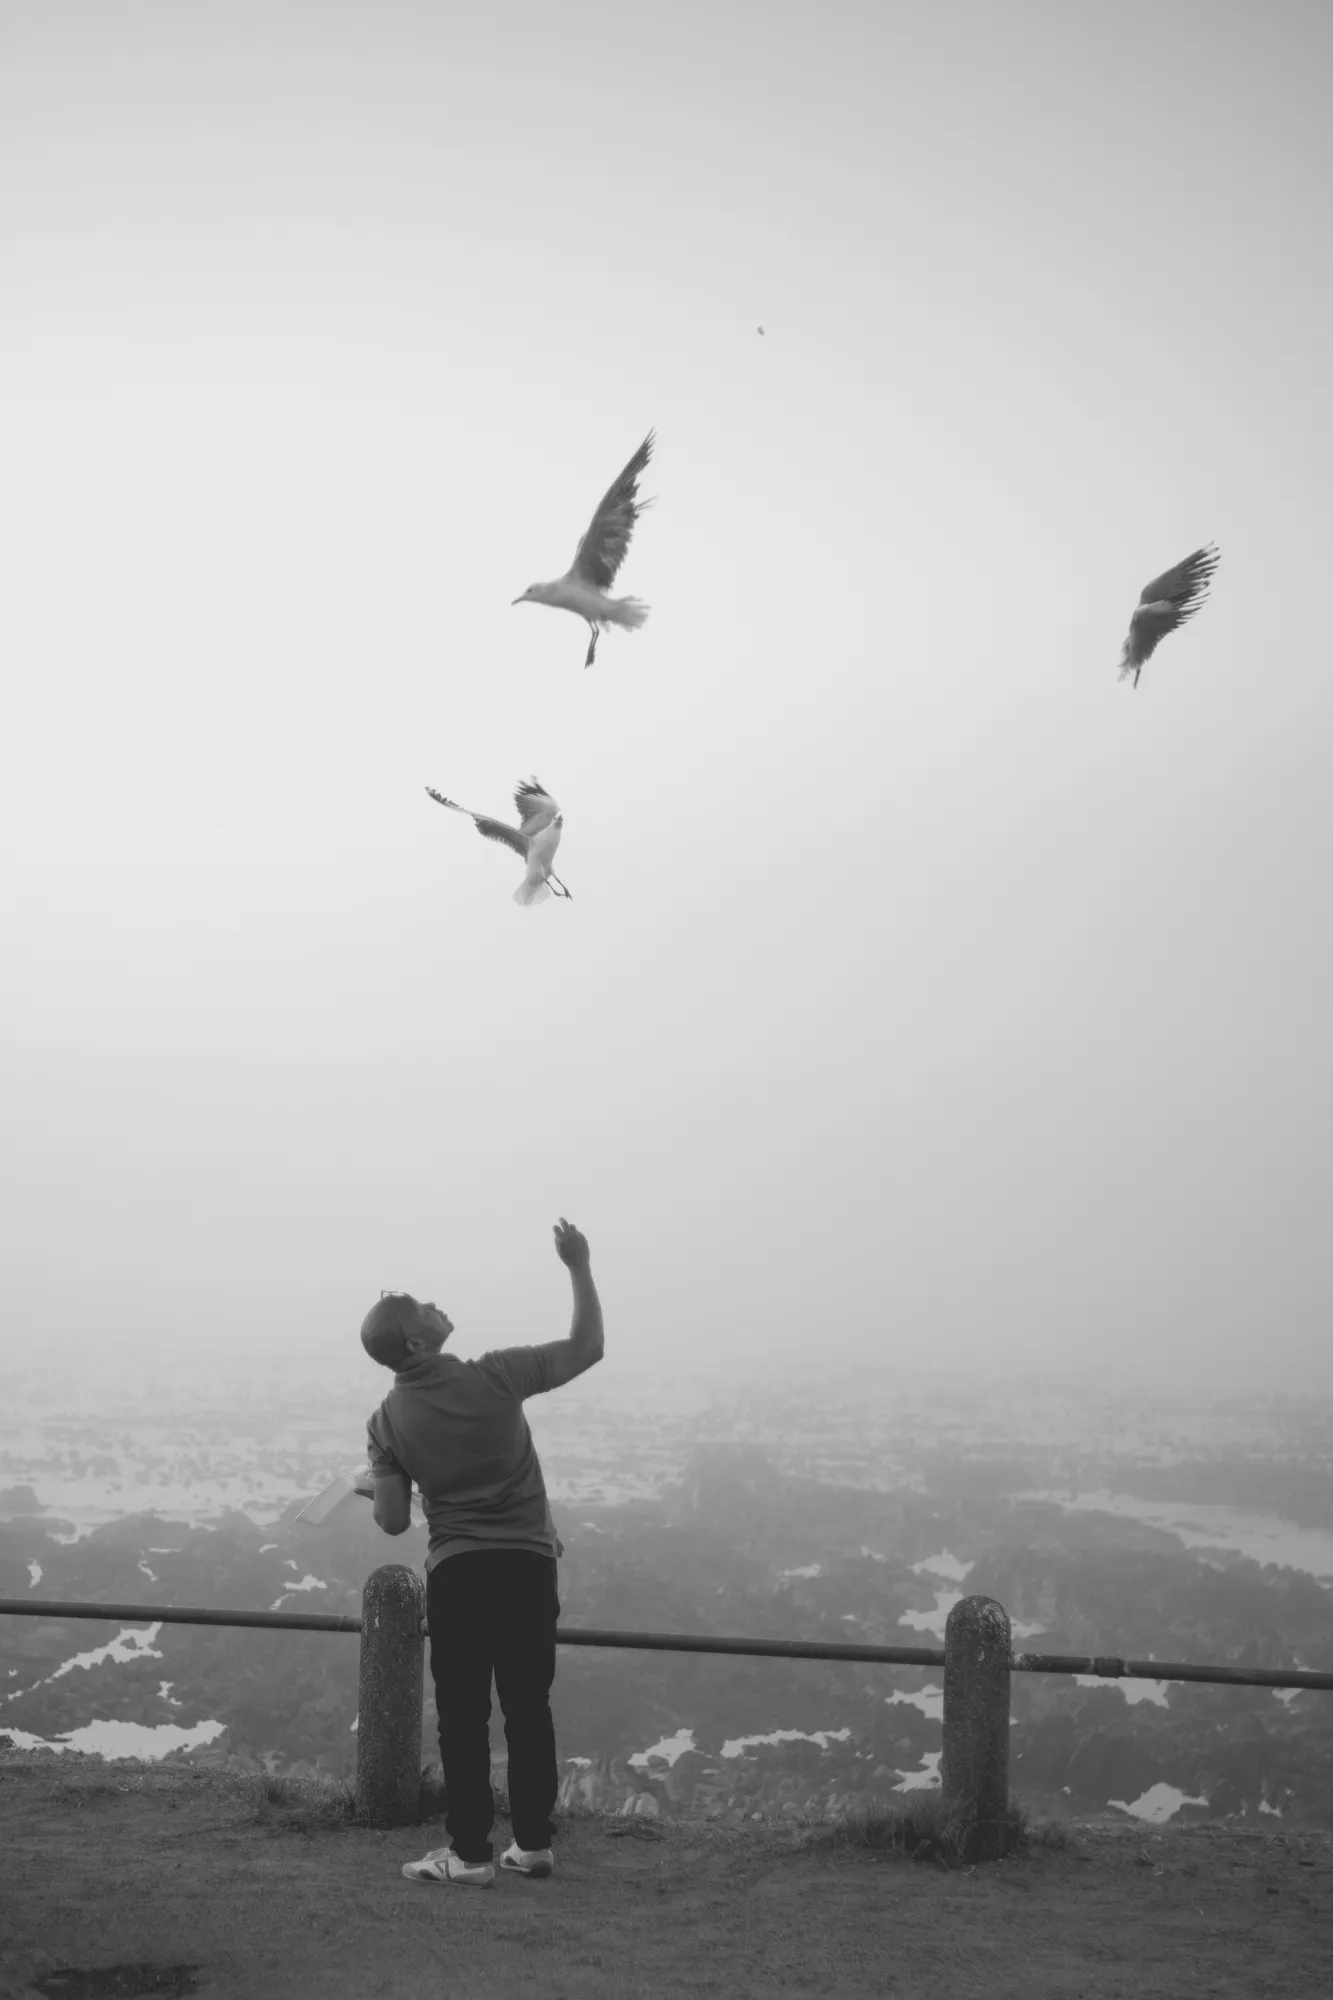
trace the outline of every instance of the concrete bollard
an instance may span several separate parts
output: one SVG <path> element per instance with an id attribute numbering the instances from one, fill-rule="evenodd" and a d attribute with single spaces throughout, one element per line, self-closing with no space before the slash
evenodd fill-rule
<path id="1" fill-rule="evenodd" d="M 359 1815 L 372 1827 L 384 1828 L 416 1822 L 419 1812 L 423 1692 L 423 1646 L 424 1588 L 417 1574 L 406 1566 L 395 1564 L 378 1567 L 367 1579 L 363 1590 L 356 1762 L 356 1804 Z"/>
<path id="2" fill-rule="evenodd" d="M 1010 1715 L 1010 1621 L 1003 1606 L 987 1596 L 964 1597 L 950 1612 L 946 1621 L 941 1776 L 944 1801 L 951 1815 L 966 1824 L 969 1859 L 993 1859 L 1007 1851 L 1010 1841 L 1007 1782 Z"/>

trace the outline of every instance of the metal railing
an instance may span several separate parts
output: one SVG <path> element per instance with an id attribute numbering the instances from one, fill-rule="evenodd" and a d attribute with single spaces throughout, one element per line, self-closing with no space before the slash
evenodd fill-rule
<path id="1" fill-rule="evenodd" d="M 362 1618 L 350 1615 L 284 1613 L 269 1611 L 129 1604 L 0 1598 L 0 1615 L 41 1616 L 64 1619 L 91 1619 L 145 1623 L 170 1623 L 209 1626 L 265 1628 L 354 1633 L 362 1632 Z"/>
<path id="2" fill-rule="evenodd" d="M 968 1821 L 973 1853 L 980 1858 L 1002 1851 L 1009 1817 L 1007 1783 L 1010 1677 L 1012 1672 L 1065 1674 L 1333 1692 L 1333 1672 L 1166 1662 L 1097 1655 L 1055 1655 L 1012 1651 L 1009 1615 L 994 1599 L 976 1595 L 958 1601 L 947 1617 L 944 1647 L 935 1648 L 558 1627 L 558 1645 L 938 1668 L 944 1673 L 941 1779 L 946 1801 Z M 372 1826 L 399 1825 L 416 1817 L 420 1772 L 423 1677 L 424 1589 L 416 1572 L 397 1564 L 377 1568 L 365 1582 L 362 1616 L 0 1597 L 0 1615 L 361 1634 L 356 1786 L 359 1809 Z"/>
<path id="3" fill-rule="evenodd" d="M 820 1660 L 944 1668 L 946 1649 L 678 1633 L 661 1633 L 558 1626 L 556 1644 L 579 1647 Z M 364 1625 L 360 1616 L 97 1602 L 0 1598 L 0 1616 L 45 1616 L 53 1618 L 166 1623 L 222 1627 L 282 1629 L 360 1634 Z M 1333 1691 L 1333 1672 L 1295 1669 L 1238 1668 L 1101 1655 L 1063 1655 L 1010 1652 L 1009 1671 L 1253 1686 L 1272 1689 Z"/>

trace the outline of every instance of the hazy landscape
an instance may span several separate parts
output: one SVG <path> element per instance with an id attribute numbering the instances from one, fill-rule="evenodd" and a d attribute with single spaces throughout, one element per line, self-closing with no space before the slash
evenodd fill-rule
<path id="1" fill-rule="evenodd" d="M 450 1354 L 564 1340 L 560 1390 L 527 1405 L 561 1540 L 564 1627 L 938 1649 L 960 1598 L 1006 1607 L 1016 1649 L 1080 1662 L 1333 1672 L 1333 8 L 1174 0 L 1174 5 L 0 6 L 0 1997 L 205 1992 L 220 2000 L 1311 2000 L 1333 1961 L 1333 1692 L 1013 1673 L 1002 1813 L 992 1738 L 941 1782 L 943 1669 L 565 1646 L 554 1691 L 562 1839 L 497 1872 L 493 1897 L 430 1889 L 398 1872 L 422 1838 L 457 1843 L 448 1879 L 484 1886 L 455 1790 L 405 1779 L 389 1811 L 348 1795 L 359 1746 L 355 1633 L 192 1626 L 152 1607 L 350 1615 L 380 1565 L 422 1569 L 420 1518 L 396 1539 L 364 1501 L 317 1527 L 296 1518 L 365 1454 L 390 1369 L 452 1324 Z M 510 1534 L 540 1498 L 488 1416 L 405 1463 Z M 494 1652 L 518 1741 L 545 1745 L 532 1654 Z M 505 1741 L 492 1714 L 492 1779 L 505 1804 Z"/>
<path id="2" fill-rule="evenodd" d="M 881 1371 L 822 1385 L 812 1375 L 757 1394 L 716 1377 L 649 1393 L 606 1372 L 529 1407 L 565 1548 L 560 1583 L 565 1624 L 931 1645 L 962 1590 L 998 1596 L 1032 1650 L 1321 1669 L 1333 1658 L 1333 1400 L 1308 1396 L 1135 1395 L 1109 1381 L 1078 1390 L 1037 1380 L 965 1387 Z M 77 1375 L 31 1368 L 0 1435 L 0 1595 L 261 1608 L 356 1610 L 365 1574 L 381 1561 L 422 1562 L 423 1530 L 390 1541 L 360 1512 L 315 1530 L 292 1519 L 308 1496 L 360 1455 L 365 1415 L 381 1385 L 373 1375 L 237 1357 L 188 1370 L 90 1363 Z M 940 1678 L 914 1669 L 569 1650 L 561 1653 L 556 1709 L 566 1799 L 618 1806 L 648 1791 L 664 1810 L 738 1817 L 756 1810 L 834 1811 L 934 1783 L 940 1744 Z M 357 1640 L 344 1636 L 9 1618 L 0 1623 L 0 1729 L 16 1743 L 350 1774 L 355 1754 Z M 1011 1775 L 1015 1793 L 1042 1813 L 1333 1825 L 1333 1701 L 1326 1695 L 1016 1674 Z"/>

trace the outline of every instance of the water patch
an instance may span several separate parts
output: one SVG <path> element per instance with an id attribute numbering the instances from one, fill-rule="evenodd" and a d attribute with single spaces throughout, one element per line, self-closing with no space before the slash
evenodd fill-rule
<path id="1" fill-rule="evenodd" d="M 963 1597 L 960 1591 L 937 1590 L 934 1609 L 927 1611 L 908 1611 L 900 1616 L 899 1624 L 921 1632 L 926 1632 L 943 1641 L 948 1614 Z"/>
<path id="2" fill-rule="evenodd" d="M 151 1725 L 106 1719 L 94 1721 L 51 1741 L 25 1731 L 9 1728 L 5 1731 L 19 1748 L 99 1754 L 108 1758 L 136 1758 L 155 1762 L 176 1750 L 190 1750 L 204 1746 L 223 1734 L 227 1725 L 211 1719 L 189 1727 L 170 1723 Z"/>
<path id="3" fill-rule="evenodd" d="M 87 1669 L 110 1662 L 122 1664 L 145 1658 L 161 1659 L 165 1656 L 154 1649 L 152 1642 L 161 1631 L 161 1623 L 155 1623 L 145 1629 L 123 1628 L 115 1639 L 102 1646 L 74 1656 L 64 1662 L 49 1676 L 20 1690 L 11 1691 L 5 1698 L 6 1702 L 15 1700 L 63 1677 L 76 1668 Z"/>
<path id="4" fill-rule="evenodd" d="M 658 1757 L 664 1758 L 668 1765 L 673 1765 L 678 1758 L 695 1747 L 693 1731 L 687 1728 L 679 1730 L 670 1737 L 665 1737 L 645 1751 L 633 1754 L 625 1761 L 632 1766 L 646 1766 L 651 1758 Z M 588 1764 L 591 1760 L 567 1759 L 566 1762 Z"/>
<path id="5" fill-rule="evenodd" d="M 1146 1701 L 1163 1708 L 1169 1707 L 1168 1695 L 1169 1684 L 1161 1681 L 1131 1677 L 1107 1677 L 1081 1674 L 1074 1676 L 1075 1684 L 1082 1687 L 1103 1687 L 1119 1689 L 1130 1707 Z"/>
<path id="6" fill-rule="evenodd" d="M 285 1591 L 269 1608 L 273 1611 L 280 1609 L 290 1595 L 311 1590 L 327 1590 L 327 1583 L 307 1573 L 301 1580 L 289 1582 Z"/>
<path id="7" fill-rule="evenodd" d="M 727 1740 L 722 1747 L 720 1755 L 726 1759 L 742 1755 L 749 1747 L 761 1745 L 774 1745 L 789 1741 L 803 1741 L 814 1742 L 822 1749 L 826 1749 L 831 1741 L 847 1741 L 851 1734 L 850 1728 L 845 1727 L 839 1730 L 807 1732 L 791 1729 Z"/>
<path id="8" fill-rule="evenodd" d="M 144 1628 L 122 1628 L 117 1637 L 102 1646 L 74 1656 L 60 1665 L 44 1684 L 58 1680 L 77 1668 L 85 1670 L 110 1662 L 122 1664 L 145 1658 L 164 1658 L 163 1654 L 156 1650 L 153 1643 L 162 1629 L 159 1621 Z"/>
<path id="9" fill-rule="evenodd" d="M 1333 1580 L 1333 1531 L 1301 1528 L 1274 1515 L 1239 1511 L 1220 1504 L 1152 1500 L 1103 1490 L 1092 1493 L 1034 1492 L 1017 1497 L 1053 1502 L 1066 1510 L 1109 1513 L 1175 1534 L 1189 1548 L 1232 1550 L 1262 1563 L 1293 1567 L 1319 1578 Z"/>
<path id="10" fill-rule="evenodd" d="M 940 1784 L 939 1768 L 943 1751 L 925 1752 L 920 1770 L 901 1774 L 901 1782 L 892 1789 L 899 1792 L 934 1789 Z"/>
<path id="11" fill-rule="evenodd" d="M 548 1497 L 557 1503 L 619 1506 L 629 1501 L 657 1498 L 665 1479 L 622 1479 L 614 1482 L 590 1475 L 554 1476 L 546 1478 Z"/>
<path id="12" fill-rule="evenodd" d="M 928 1574 L 941 1577 L 951 1582 L 962 1582 L 975 1566 L 974 1562 L 964 1563 L 946 1550 L 934 1556 L 928 1557 L 909 1566 L 916 1575 Z"/>
<path id="13" fill-rule="evenodd" d="M 134 1514 L 154 1514 L 163 1525 L 185 1522 L 197 1528 L 207 1524 L 207 1517 L 231 1511 L 243 1513 L 257 1525 L 269 1525 L 295 1500 L 308 1497 L 300 1483 L 290 1477 L 261 1470 L 240 1469 L 201 1477 L 182 1473 L 151 1479 L 132 1465 L 125 1466 L 122 1480 L 34 1472 L 32 1483 L 42 1511 L 73 1531 L 52 1536 L 66 1545 L 91 1534 L 98 1528 Z M 243 1450 L 252 1451 L 254 1441 L 244 1440 Z"/>
<path id="14" fill-rule="evenodd" d="M 934 1684 L 929 1684 L 915 1691 L 896 1690 L 885 1698 L 887 1705 L 912 1705 L 917 1707 L 927 1719 L 942 1722 L 943 1714 L 943 1688 Z"/>
<path id="15" fill-rule="evenodd" d="M 1169 1820 L 1184 1806 L 1208 1807 L 1207 1797 L 1189 1797 L 1178 1788 L 1160 1782 L 1146 1791 L 1133 1803 L 1109 1800 L 1107 1804 L 1147 1823 L 1160 1824 Z"/>

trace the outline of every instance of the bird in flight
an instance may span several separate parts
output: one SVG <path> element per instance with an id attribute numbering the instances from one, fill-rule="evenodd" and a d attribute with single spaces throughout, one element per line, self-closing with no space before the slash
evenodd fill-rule
<path id="1" fill-rule="evenodd" d="M 566 886 L 553 873 L 551 865 L 562 835 L 563 815 L 557 803 L 534 778 L 518 784 L 514 798 L 520 822 L 518 827 L 471 811 L 428 786 L 428 795 L 442 806 L 472 818 L 480 835 L 510 847 L 526 862 L 526 873 L 512 899 L 523 907 L 544 901 L 552 895 L 552 883 L 561 897 L 572 900 Z"/>
<path id="2" fill-rule="evenodd" d="M 557 580 L 531 584 L 514 603 L 529 601 L 571 611 L 587 620 L 591 636 L 584 668 L 592 666 L 600 633 L 607 623 L 638 630 L 646 620 L 649 608 L 633 597 L 612 598 L 609 592 L 628 549 L 635 522 L 648 503 L 637 499 L 637 482 L 649 462 L 655 437 L 652 430 L 603 497 L 577 549 L 569 571 Z"/>
<path id="3" fill-rule="evenodd" d="M 1190 618 L 1206 599 L 1208 585 L 1220 558 L 1212 544 L 1197 550 L 1172 569 L 1155 578 L 1144 589 L 1131 618 L 1129 631 L 1123 646 L 1119 677 L 1131 676 L 1136 687 L 1141 669 L 1162 639 Z"/>

